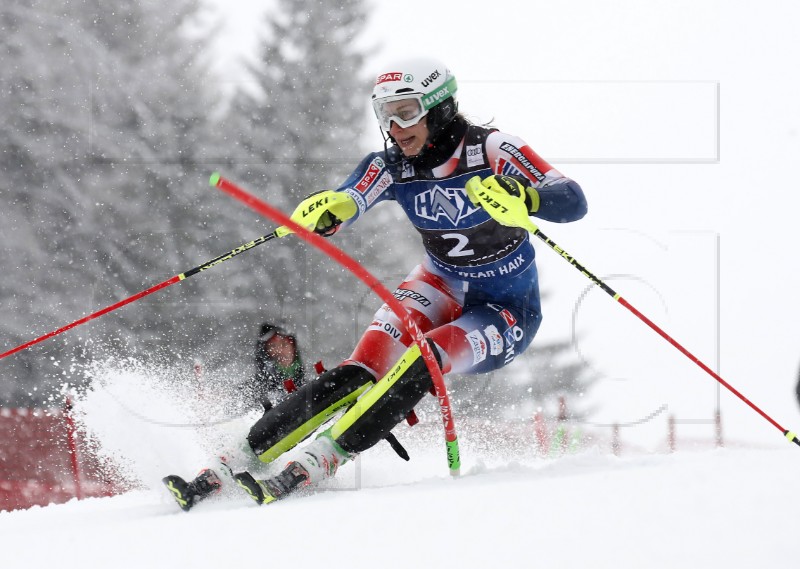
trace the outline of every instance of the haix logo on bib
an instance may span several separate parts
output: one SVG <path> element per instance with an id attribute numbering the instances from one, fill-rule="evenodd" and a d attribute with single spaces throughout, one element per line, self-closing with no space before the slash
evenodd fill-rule
<path id="1" fill-rule="evenodd" d="M 436 221 L 443 217 L 447 218 L 456 227 L 460 221 L 481 209 L 475 206 L 467 199 L 463 190 L 459 188 L 443 188 L 437 185 L 432 189 L 419 194 L 415 198 L 415 213 L 423 218 Z"/>

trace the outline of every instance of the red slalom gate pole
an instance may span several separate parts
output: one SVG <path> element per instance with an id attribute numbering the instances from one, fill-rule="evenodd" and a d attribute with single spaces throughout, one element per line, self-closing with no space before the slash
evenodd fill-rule
<path id="1" fill-rule="evenodd" d="M 66 426 L 67 428 L 68 448 L 70 456 L 71 466 L 73 477 L 75 493 L 76 498 L 80 500 L 83 499 L 83 495 L 78 456 L 78 452 L 76 438 L 76 429 L 72 411 L 73 409 L 71 397 L 67 396 L 64 409 Z"/>
<path id="2" fill-rule="evenodd" d="M 160 283 L 120 301 L 37 338 L 27 342 L 0 354 L 0 359 L 2 359 L 90 321 L 129 304 L 205 270 L 209 269 L 237 255 L 278 236 L 275 232 L 255 239 L 209 261 L 185 272 L 174 276 Z"/>
<path id="3" fill-rule="evenodd" d="M 284 226 L 275 231 L 280 236 L 293 232 L 300 238 L 317 248 L 343 266 L 363 282 L 385 302 L 400 317 L 419 348 L 430 373 L 440 407 L 445 433 L 448 463 L 451 475 L 458 476 L 460 469 L 460 453 L 452 410 L 444 380 L 434 355 L 424 336 L 400 302 L 370 272 L 340 249 L 322 237 L 302 227 L 280 211 L 229 181 L 214 172 L 210 179 L 210 185 L 225 192 L 257 212 Z"/>

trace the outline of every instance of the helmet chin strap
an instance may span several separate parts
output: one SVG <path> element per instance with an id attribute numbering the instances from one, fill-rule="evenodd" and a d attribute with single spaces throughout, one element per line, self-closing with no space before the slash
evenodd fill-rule
<path id="1" fill-rule="evenodd" d="M 393 164 L 399 164 L 402 160 L 402 152 L 400 152 L 401 159 L 394 161 L 389 159 L 390 156 L 388 143 L 391 141 L 393 145 L 397 146 L 396 142 L 393 137 L 379 126 L 379 129 L 383 138 L 384 144 L 384 154 L 388 163 Z"/>

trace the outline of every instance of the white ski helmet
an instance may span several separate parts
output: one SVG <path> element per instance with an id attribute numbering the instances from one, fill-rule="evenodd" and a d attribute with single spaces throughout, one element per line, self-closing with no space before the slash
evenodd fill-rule
<path id="1" fill-rule="evenodd" d="M 378 75 L 372 94 L 372 105 L 381 127 L 387 134 L 393 121 L 405 129 L 418 123 L 423 117 L 428 116 L 427 126 L 432 137 L 455 118 L 457 111 L 457 102 L 455 98 L 457 87 L 456 78 L 442 62 L 429 58 L 414 58 L 396 62 L 385 67 L 385 71 Z"/>

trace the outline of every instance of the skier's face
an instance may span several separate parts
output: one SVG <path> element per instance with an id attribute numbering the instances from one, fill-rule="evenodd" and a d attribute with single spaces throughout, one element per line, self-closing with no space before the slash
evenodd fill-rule
<path id="1" fill-rule="evenodd" d="M 418 155 L 424 146 L 429 134 L 427 126 L 427 115 L 417 123 L 412 126 L 405 128 L 399 126 L 396 122 L 392 121 L 389 133 L 395 141 L 400 149 L 406 157 L 412 157 Z"/>

